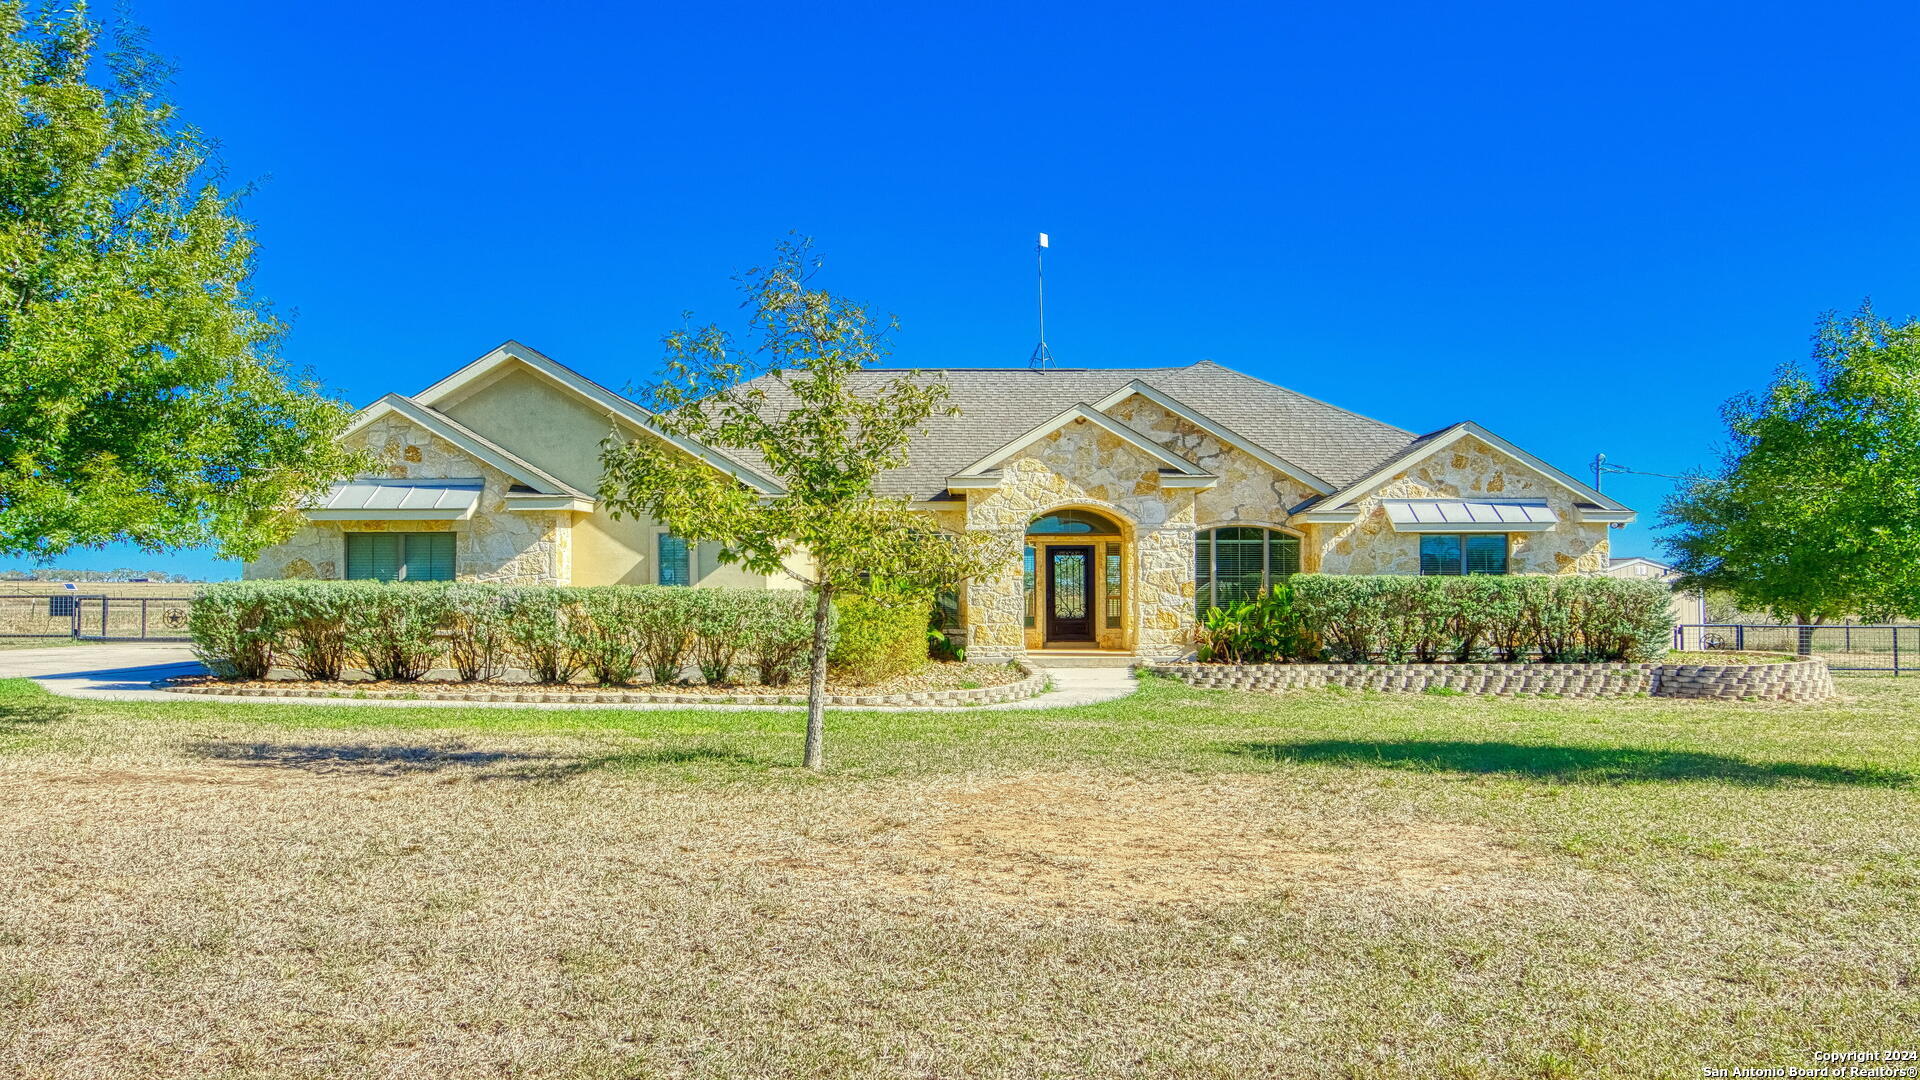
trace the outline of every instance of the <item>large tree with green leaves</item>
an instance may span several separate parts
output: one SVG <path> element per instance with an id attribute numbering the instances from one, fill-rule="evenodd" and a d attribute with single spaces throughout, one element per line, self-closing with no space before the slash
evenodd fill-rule
<path id="1" fill-rule="evenodd" d="M 722 559 L 761 574 L 792 576 L 815 594 L 805 766 L 821 768 L 830 621 L 836 596 L 931 597 L 936 589 L 985 571 L 1013 556 L 980 537 L 943 532 L 904 498 L 876 494 L 875 478 L 906 463 L 910 442 L 929 418 L 946 409 L 946 386 L 904 374 L 878 385 L 855 377 L 885 360 L 891 320 L 879 324 L 862 305 L 808 285 L 819 264 L 806 240 L 783 242 L 771 264 L 743 275 L 751 347 L 737 347 L 733 335 L 715 324 L 668 334 L 664 373 L 648 393 L 661 432 L 692 439 L 720 452 L 745 451 L 784 491 L 770 497 L 658 438 L 609 439 L 604 448 L 602 494 L 613 513 L 649 516 L 688 540 L 718 542 Z"/>
<path id="2" fill-rule="evenodd" d="M 1890 324 L 1864 306 L 1856 314 L 1825 316 L 1816 331 L 1812 367 L 1787 366 L 1763 393 L 1736 396 L 1723 409 L 1732 439 L 1716 474 L 1689 482 L 1666 503 L 1664 525 L 1677 530 L 1666 542 L 1684 578 L 1681 587 L 1725 590 L 1744 607 L 1807 625 L 1850 615 L 1873 617 L 1920 615 L 1920 323 Z"/>
<path id="3" fill-rule="evenodd" d="M 163 94 L 167 74 L 134 31 L 121 30 L 108 42 L 82 5 L 37 14 L 17 2 L 0 2 L 0 554 L 46 558 L 71 548 L 125 540 L 151 550 L 212 544 L 225 556 L 246 557 L 285 536 L 294 523 L 286 510 L 353 469 L 353 457 L 333 441 L 352 412 L 276 358 L 283 327 L 249 288 L 255 247 L 238 209 L 239 192 L 224 189 L 206 136 L 181 122 Z"/>

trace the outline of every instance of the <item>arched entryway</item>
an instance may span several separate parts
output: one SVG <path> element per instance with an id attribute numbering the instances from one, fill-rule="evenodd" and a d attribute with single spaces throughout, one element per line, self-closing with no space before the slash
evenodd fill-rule
<path id="1" fill-rule="evenodd" d="M 1038 516 L 1028 524 L 1023 564 L 1025 592 L 1024 619 L 1027 649 L 1099 649 L 1122 650 L 1127 648 L 1128 539 L 1126 527 L 1111 515 L 1089 508 L 1065 507 Z"/>

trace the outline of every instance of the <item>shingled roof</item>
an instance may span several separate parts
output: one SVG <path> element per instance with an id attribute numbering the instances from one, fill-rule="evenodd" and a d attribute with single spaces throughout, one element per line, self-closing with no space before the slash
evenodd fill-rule
<path id="1" fill-rule="evenodd" d="M 1415 435 L 1205 360 L 1182 367 L 1105 369 L 924 369 L 913 373 L 945 383 L 960 414 L 933 418 L 911 448 L 909 464 L 884 476 L 876 486 L 883 494 L 905 494 L 926 500 L 945 492 L 947 479 L 984 455 L 1078 403 L 1093 404 L 1136 379 L 1182 402 L 1265 450 L 1339 487 L 1364 475 L 1369 468 L 1405 449 Z M 777 409 L 790 400 L 780 383 L 763 376 L 749 384 L 768 393 L 768 402 Z M 872 369 L 855 375 L 855 383 L 877 386 L 907 372 Z M 752 469 L 765 466 L 745 452 L 731 452 Z"/>

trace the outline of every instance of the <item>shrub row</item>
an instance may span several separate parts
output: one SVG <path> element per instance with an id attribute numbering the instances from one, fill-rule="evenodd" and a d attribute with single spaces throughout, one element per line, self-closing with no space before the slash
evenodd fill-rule
<path id="1" fill-rule="evenodd" d="M 351 667 L 380 680 L 415 681 L 436 667 L 451 667 L 462 682 L 486 682 L 517 668 L 536 682 L 568 683 L 584 672 L 603 685 L 629 684 L 643 674 L 656 684 L 679 682 L 690 667 L 708 684 L 727 684 L 747 678 L 768 685 L 787 685 L 803 671 L 812 636 L 812 597 L 797 591 L 642 586 L 520 587 L 467 583 L 244 581 L 205 586 L 193 604 L 189 627 L 196 654 L 214 670 L 228 665 L 239 678 L 261 679 L 276 665 L 292 668 L 311 681 L 334 681 Z M 911 611 L 918 624 L 913 650 L 925 662 L 925 606 Z M 856 679 L 873 664 L 863 653 L 860 668 L 847 674 Z M 893 660 L 891 670 L 913 665 L 911 657 Z"/>
<path id="2" fill-rule="evenodd" d="M 1659 583 L 1598 577 L 1500 576 L 1452 577 L 1297 575 L 1254 600 L 1209 612 L 1202 618 L 1198 642 L 1200 659 L 1239 663 L 1304 662 L 1421 662 L 1478 660 L 1572 662 L 1651 660 L 1670 648 L 1673 628 L 1667 587 Z"/>

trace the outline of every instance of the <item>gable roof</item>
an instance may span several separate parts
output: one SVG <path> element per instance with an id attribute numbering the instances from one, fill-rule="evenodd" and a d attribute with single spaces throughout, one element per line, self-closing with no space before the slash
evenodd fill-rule
<path id="1" fill-rule="evenodd" d="M 1210 435 L 1223 444 L 1237 448 L 1272 468 L 1301 482 L 1322 493 L 1330 492 L 1333 486 L 1194 409 L 1140 379 L 1134 379 L 1093 404 L 1093 408 L 1104 412 L 1135 396 L 1142 397 Z"/>
<path id="2" fill-rule="evenodd" d="M 1163 473 L 1170 472 L 1180 480 L 1208 484 L 1218 479 L 1184 458 L 1171 452 L 1131 426 L 1104 414 L 1086 403 L 1077 403 L 1066 410 L 1017 436 L 966 467 L 948 480 L 949 486 L 962 486 L 963 480 L 995 476 L 999 465 L 1040 440 L 1078 421 L 1090 422 L 1161 463 Z M 1193 482 L 1179 486 L 1197 486 Z"/>
<path id="3" fill-rule="evenodd" d="M 1413 463 L 1440 451 L 1464 438 L 1471 436 L 1527 466 L 1572 493 L 1578 499 L 1583 521 L 1631 520 L 1634 512 L 1604 494 L 1473 422 L 1460 422 L 1421 436 L 1340 490 L 1312 504 L 1307 512 L 1316 515 L 1333 515 L 1348 511 L 1351 504 Z"/>
<path id="4" fill-rule="evenodd" d="M 505 366 L 519 364 L 637 428 L 644 430 L 765 494 L 779 494 L 782 490 L 778 484 L 759 472 L 728 456 L 687 438 L 660 431 L 649 410 L 537 351 L 511 339 L 420 392 L 411 399 L 429 408 L 484 380 Z"/>
<path id="5" fill-rule="evenodd" d="M 531 489 L 533 494 L 584 500 L 591 504 L 593 497 L 571 486 L 501 447 L 444 414 L 399 394 L 388 394 L 364 409 L 347 428 L 342 437 L 354 434 L 385 416 L 398 415 L 448 442 L 467 454 Z"/>
<path id="6" fill-rule="evenodd" d="M 911 448 L 909 464 L 882 476 L 875 486 L 881 493 L 931 498 L 945 491 L 948 480 L 988 453 L 1079 404 L 1098 402 L 1137 382 L 1176 401 L 1254 447 L 1321 481 L 1322 491 L 1350 481 L 1377 462 L 1405 447 L 1414 434 L 1204 360 L 1184 367 L 1103 369 L 873 369 L 853 375 L 854 388 L 875 387 L 907 374 L 943 381 L 960 415 L 931 417 Z M 793 400 L 780 383 L 763 375 L 747 384 L 766 393 L 770 411 L 791 408 Z M 749 467 L 761 467 L 747 452 L 731 451 Z"/>

